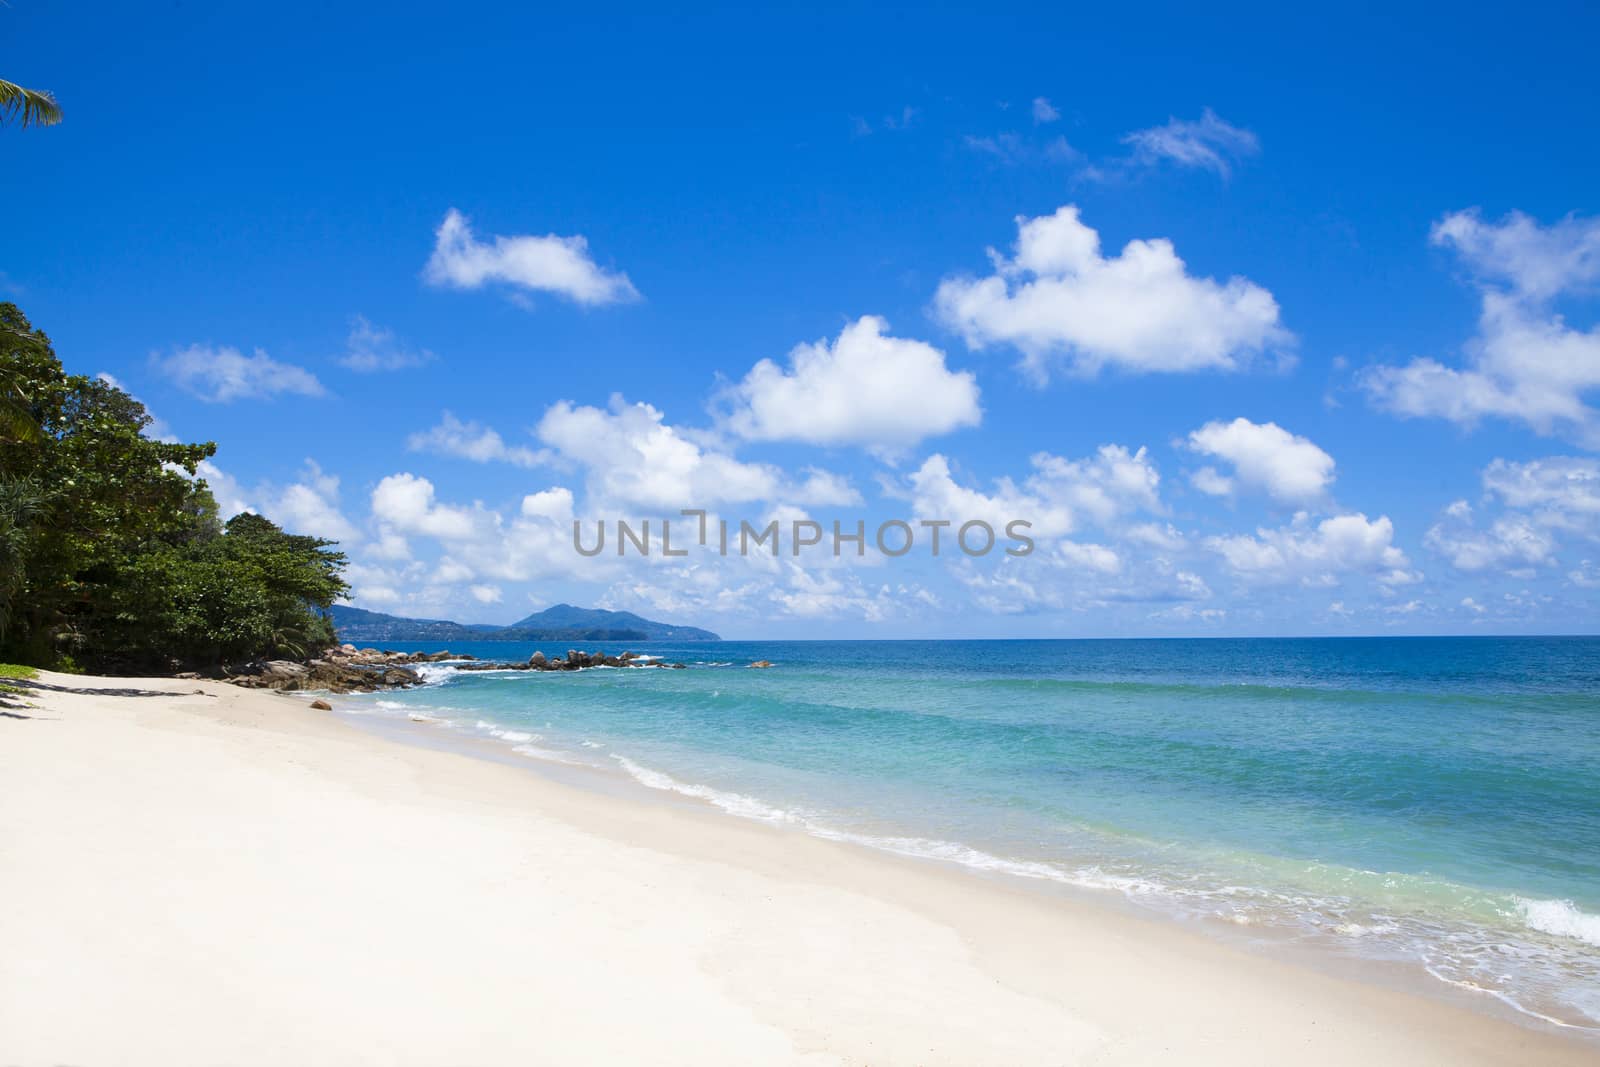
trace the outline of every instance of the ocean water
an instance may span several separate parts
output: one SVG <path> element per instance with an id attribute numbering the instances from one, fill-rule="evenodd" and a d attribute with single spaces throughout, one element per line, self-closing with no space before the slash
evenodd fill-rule
<path id="1" fill-rule="evenodd" d="M 1177 917 L 1228 924 L 1357 956 L 1414 963 L 1438 980 L 1494 998 L 1548 1023 L 1600 1032 L 1600 638 L 1376 638 L 1214 640 L 779 642 L 638 645 L 636 650 L 689 664 L 687 671 L 594 669 L 570 674 L 464 672 L 430 666 L 428 687 L 355 700 L 372 714 L 428 714 L 464 731 L 496 738 L 530 759 L 589 764 L 707 802 L 731 814 L 886 850 L 1111 893 Z M 558 656 L 564 646 L 488 643 L 452 647 L 483 658 L 524 659 L 536 648 Z M 775 662 L 772 670 L 746 669 L 757 658 Z"/>

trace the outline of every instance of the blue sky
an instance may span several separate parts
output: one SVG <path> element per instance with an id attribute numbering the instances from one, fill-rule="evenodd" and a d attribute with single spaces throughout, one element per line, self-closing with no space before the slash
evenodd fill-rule
<path id="1" fill-rule="evenodd" d="M 0 288 L 50 334 L 69 369 L 113 375 L 179 437 L 219 443 L 208 478 L 222 501 L 346 543 L 359 605 L 398 613 L 505 622 L 560 600 L 637 610 L 742 636 L 1056 636 L 1323 633 L 1594 632 L 1600 590 L 1600 345 L 1596 13 L 1574 4 L 1354 15 L 1017 7 L 563 12 L 496 7 L 74 6 L 19 0 L 0 12 L 0 77 L 56 92 L 67 120 L 53 129 L 2 132 L 10 218 L 0 248 Z M 1023 518 L 1035 522 L 1037 551 L 1025 559 L 948 557 L 586 560 L 571 551 L 570 520 L 659 517 L 697 506 L 735 521 Z"/>

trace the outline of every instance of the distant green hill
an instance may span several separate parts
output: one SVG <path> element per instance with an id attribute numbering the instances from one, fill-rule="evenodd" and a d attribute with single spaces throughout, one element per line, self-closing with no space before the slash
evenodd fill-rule
<path id="1" fill-rule="evenodd" d="M 458 623 L 453 621 L 405 618 L 337 604 L 331 610 L 333 624 L 340 640 L 353 643 L 393 641 L 646 641 L 658 640 L 695 641 L 720 641 L 718 634 L 698 628 L 677 626 L 651 621 L 632 613 L 582 608 L 561 604 L 536 613 L 509 626 Z"/>
<path id="2" fill-rule="evenodd" d="M 599 609 L 585 609 L 565 604 L 558 604 L 528 616 L 506 627 L 506 632 L 565 630 L 627 630 L 641 633 L 651 640 L 706 641 L 721 640 L 718 634 L 702 629 L 684 626 L 675 626 L 645 619 L 637 614 Z"/>

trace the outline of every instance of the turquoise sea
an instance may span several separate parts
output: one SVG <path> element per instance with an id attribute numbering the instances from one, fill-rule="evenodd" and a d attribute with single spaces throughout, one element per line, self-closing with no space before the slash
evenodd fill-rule
<path id="1" fill-rule="evenodd" d="M 1548 1022 L 1600 1031 L 1600 638 L 1376 638 L 1346 639 L 819 642 L 732 642 L 634 647 L 691 669 L 468 673 L 435 665 L 426 688 L 351 700 L 376 715 L 422 712 L 503 743 L 528 759 L 584 763 L 708 802 L 734 815 L 901 853 L 1117 894 L 1151 909 L 1371 958 L 1412 962 L 1440 981 L 1479 992 Z M 537 648 L 558 656 L 565 646 L 489 643 L 451 648 L 487 659 L 524 659 Z M 758 658 L 775 662 L 772 670 L 747 669 Z"/>

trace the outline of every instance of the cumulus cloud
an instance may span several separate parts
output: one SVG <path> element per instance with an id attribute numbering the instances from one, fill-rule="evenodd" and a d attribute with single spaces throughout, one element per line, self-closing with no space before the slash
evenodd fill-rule
<path id="1" fill-rule="evenodd" d="M 548 460 L 549 452 L 524 446 L 507 444 L 497 431 L 473 421 L 464 422 L 446 410 L 439 424 L 426 431 L 411 434 L 406 440 L 409 451 L 433 453 L 457 457 L 481 463 L 502 462 L 525 468 L 532 468 Z"/>
<path id="2" fill-rule="evenodd" d="M 284 487 L 271 497 L 262 511 L 289 532 L 327 538 L 346 543 L 360 540 L 357 527 L 345 517 L 339 506 L 340 478 L 326 472 L 314 461 L 308 459 L 300 480 Z"/>
<path id="3" fill-rule="evenodd" d="M 1036 124 L 1046 124 L 1056 122 L 1060 117 L 1060 113 L 1047 98 L 1041 96 L 1033 99 L 1031 106 L 1032 116 Z"/>
<path id="4" fill-rule="evenodd" d="M 1387 515 L 1370 521 L 1364 513 L 1348 513 L 1313 522 L 1308 513 L 1300 512 L 1284 527 L 1258 529 L 1254 535 L 1241 534 L 1206 538 L 1205 546 L 1220 556 L 1234 573 L 1246 579 L 1273 582 L 1298 580 L 1312 584 L 1333 584 L 1343 572 L 1366 573 L 1403 583 L 1414 579 L 1405 553 L 1394 544 L 1394 527 Z"/>
<path id="5" fill-rule="evenodd" d="M 431 351 L 411 347 L 400 340 L 392 330 L 377 326 L 361 315 L 353 317 L 345 354 L 337 359 L 340 364 L 352 370 L 365 373 L 397 370 L 421 366 L 436 358 Z"/>
<path id="6" fill-rule="evenodd" d="M 692 438 L 700 436 L 665 423 L 663 413 L 646 403 L 629 403 L 616 394 L 607 410 L 562 401 L 548 408 L 536 429 L 537 436 L 563 459 L 585 468 L 591 500 L 676 510 L 734 503 L 781 500 L 794 504 L 834 504 L 858 499 L 841 477 L 812 469 L 805 480 L 796 484 L 774 465 L 744 462 Z"/>
<path id="7" fill-rule="evenodd" d="M 488 242 L 477 241 L 466 217 L 452 207 L 436 231 L 436 245 L 423 273 L 426 281 L 435 286 L 472 290 L 495 282 L 526 291 L 553 293 L 588 307 L 640 299 L 639 294 L 625 273 L 609 271 L 597 265 L 589 254 L 587 240 L 582 236 L 495 236 Z"/>
<path id="8" fill-rule="evenodd" d="M 1207 467 L 1192 480 L 1201 491 L 1214 494 L 1230 493 L 1236 484 L 1262 491 L 1279 501 L 1304 504 L 1322 498 L 1334 478 L 1334 458 L 1306 438 L 1298 436 L 1273 423 L 1257 424 L 1241 417 L 1230 422 L 1212 421 L 1189 434 L 1187 444 L 1192 450 L 1232 463 L 1235 473 L 1230 480 Z"/>
<path id="9" fill-rule="evenodd" d="M 1470 508 L 1463 507 L 1465 502 L 1460 502 L 1448 510 L 1445 518 L 1431 527 L 1424 536 L 1423 545 L 1447 560 L 1459 570 L 1473 572 L 1509 566 L 1536 566 L 1550 562 L 1556 546 L 1553 536 L 1530 519 L 1520 516 L 1503 516 L 1495 519 L 1486 530 L 1477 528 L 1472 521 Z"/>
<path id="10" fill-rule="evenodd" d="M 1003 557 L 991 566 L 988 561 L 960 560 L 950 570 L 956 581 L 968 590 L 975 607 L 992 614 L 1015 615 L 1045 612 L 1104 610 L 1131 604 L 1190 604 L 1192 612 L 1170 611 L 1181 618 L 1201 610 L 1191 605 L 1210 599 L 1213 593 L 1203 578 L 1159 556 L 1136 559 L 1129 549 L 1063 539 L 1048 546 L 1042 553 L 1022 559 Z"/>
<path id="11" fill-rule="evenodd" d="M 1068 204 L 1049 216 L 1017 219 L 1019 233 L 1013 258 L 989 250 L 996 272 L 985 278 L 953 277 L 939 285 L 934 308 L 941 321 L 961 333 L 971 348 L 1007 343 L 1022 352 L 1024 369 L 1039 381 L 1046 379 L 1052 359 L 1061 359 L 1072 372 L 1091 376 L 1107 366 L 1133 373 L 1237 369 L 1263 351 L 1284 349 L 1293 339 L 1280 323 L 1278 305 L 1270 292 L 1250 280 L 1235 276 L 1224 283 L 1191 275 L 1168 239 L 1132 240 L 1113 258 L 1102 255 L 1099 234 L 1080 220 L 1078 208 Z"/>
<path id="12" fill-rule="evenodd" d="M 1210 170 L 1224 178 L 1230 177 L 1232 165 L 1241 159 L 1259 153 L 1259 141 L 1253 132 L 1231 125 L 1207 107 L 1198 120 L 1179 120 L 1173 116 L 1166 124 L 1132 132 L 1122 138 L 1123 143 L 1130 146 L 1132 152 L 1130 163 L 1143 166 L 1156 166 L 1167 163 L 1181 167 Z"/>
<path id="13" fill-rule="evenodd" d="M 1550 521 L 1560 526 L 1588 528 L 1600 522 L 1600 460 L 1583 457 L 1556 456 L 1519 463 L 1496 458 L 1484 471 L 1482 478 L 1485 489 L 1496 495 L 1509 507 L 1540 511 Z"/>
<path id="14" fill-rule="evenodd" d="M 360 530 L 344 515 L 340 505 L 340 478 L 324 471 L 315 460 L 307 459 L 299 479 L 286 485 L 264 482 L 249 490 L 236 478 L 210 460 L 201 460 L 196 469 L 197 478 L 203 479 L 216 502 L 223 521 L 242 513 L 259 514 L 273 521 L 290 533 L 326 538 L 348 544 L 362 540 Z"/>
<path id="15" fill-rule="evenodd" d="M 1482 299 L 1478 333 L 1466 347 L 1464 366 L 1454 367 L 1424 356 L 1402 366 L 1384 365 L 1370 369 L 1362 382 L 1376 404 L 1401 416 L 1440 417 L 1469 427 L 1487 416 L 1521 421 L 1542 434 L 1564 433 L 1588 447 L 1600 447 L 1600 419 L 1584 397 L 1600 385 L 1600 327 L 1573 329 L 1551 305 L 1556 298 L 1588 290 L 1600 276 L 1600 219 L 1570 217 L 1548 227 L 1516 211 L 1497 223 L 1484 221 L 1475 210 L 1448 215 L 1432 228 L 1432 244 L 1452 250 L 1470 273 Z"/>
<path id="16" fill-rule="evenodd" d="M 183 390 L 206 402 L 225 403 L 240 399 L 269 399 L 280 394 L 320 396 L 326 392 L 318 379 L 304 368 L 279 362 L 258 349 L 248 357 L 235 348 L 200 345 L 192 345 L 165 356 L 152 356 L 152 364 Z"/>
<path id="17" fill-rule="evenodd" d="M 1160 512 L 1159 475 L 1143 447 L 1134 453 L 1119 445 L 1104 445 L 1091 457 L 1073 461 L 1041 451 L 1029 459 L 1034 471 L 1020 485 L 1009 478 L 998 479 L 989 493 L 960 484 L 953 476 L 947 457 L 935 453 L 907 477 L 908 493 L 918 519 L 961 521 L 983 520 L 1000 533 L 1011 520 L 1031 521 L 1030 536 L 1045 539 L 1062 537 L 1086 523 L 1103 526 L 1138 511 Z"/>
<path id="18" fill-rule="evenodd" d="M 203 480 L 217 502 L 219 514 L 223 521 L 242 513 L 256 513 L 257 509 L 250 501 L 248 492 L 238 480 L 210 460 L 201 460 L 196 467 L 196 475 Z"/>
<path id="19" fill-rule="evenodd" d="M 371 513 L 382 535 L 365 553 L 376 558 L 407 561 L 411 553 L 407 537 L 433 539 L 445 552 L 426 579 L 435 586 L 461 587 L 468 582 L 524 581 L 579 572 L 590 578 L 605 577 L 610 571 L 612 560 L 578 557 L 572 546 L 572 525 L 575 515 L 573 494 L 560 485 L 525 495 L 516 510 L 506 515 L 475 502 L 467 506 L 439 501 L 432 481 L 405 471 L 384 478 L 372 492 Z"/>
<path id="20" fill-rule="evenodd" d="M 865 316 L 846 326 L 831 346 L 826 339 L 798 346 L 789 353 L 788 368 L 763 359 L 727 394 L 732 406 L 726 421 L 732 432 L 751 441 L 796 441 L 824 446 L 857 445 L 884 452 L 898 452 L 926 438 L 980 423 L 979 390 L 971 373 L 948 370 L 943 352 L 921 341 L 887 336 L 888 323 L 879 317 Z"/>
<path id="21" fill-rule="evenodd" d="M 1600 459 L 1558 456 L 1520 462 L 1495 459 L 1482 472 L 1486 506 L 1499 505 L 1503 510 L 1481 524 L 1471 504 L 1463 499 L 1452 503 L 1424 537 L 1424 544 L 1458 569 L 1471 572 L 1493 569 L 1510 570 L 1554 564 L 1563 539 L 1600 540 Z"/>
<path id="22" fill-rule="evenodd" d="M 434 484 L 426 478 L 404 472 L 384 477 L 371 493 L 371 512 L 375 519 L 398 533 L 424 535 L 448 541 L 465 541 L 477 537 L 485 524 L 486 516 L 481 509 L 446 505 L 436 501 Z"/>

